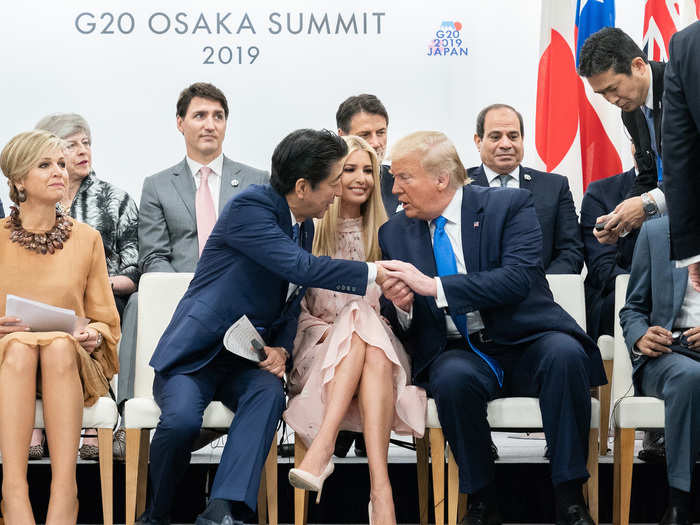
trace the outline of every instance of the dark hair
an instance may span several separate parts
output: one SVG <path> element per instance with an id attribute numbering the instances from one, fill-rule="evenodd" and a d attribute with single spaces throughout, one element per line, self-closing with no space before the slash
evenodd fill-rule
<path id="1" fill-rule="evenodd" d="M 491 110 L 504 109 L 508 109 L 512 111 L 517 115 L 519 122 L 521 136 L 524 136 L 524 123 L 522 115 L 514 108 L 506 104 L 498 103 L 487 106 L 478 113 L 476 123 L 476 134 L 482 140 L 484 136 L 485 120 L 487 115 Z"/>
<path id="2" fill-rule="evenodd" d="M 286 195 L 294 190 L 297 180 L 301 178 L 306 179 L 310 182 L 312 189 L 329 176 L 331 166 L 342 159 L 347 155 L 348 149 L 346 142 L 334 133 L 328 130 L 299 129 L 287 135 L 277 146 L 272 154 L 270 184 L 280 195 Z"/>
<path id="3" fill-rule="evenodd" d="M 588 37 L 580 50 L 578 70 L 579 75 L 587 78 L 607 71 L 612 68 L 616 74 L 622 74 L 631 75 L 631 64 L 634 59 L 640 57 L 648 64 L 648 59 L 636 43 L 622 29 L 611 27 L 605 27 Z"/>
<path id="4" fill-rule="evenodd" d="M 226 98 L 222 91 L 210 83 L 197 82 L 184 89 L 179 96 L 176 107 L 176 115 L 182 118 L 185 117 L 191 102 L 194 97 L 199 97 L 215 101 L 220 103 L 224 111 L 226 119 L 228 118 L 229 110 Z"/>
<path id="5" fill-rule="evenodd" d="M 374 114 L 382 116 L 386 120 L 387 126 L 389 122 L 388 114 L 383 104 L 376 96 L 369 94 L 361 94 L 359 95 L 350 97 L 341 103 L 336 113 L 336 122 L 337 128 L 341 130 L 346 134 L 350 133 L 350 126 L 352 118 L 358 113 L 364 112 L 370 114 Z"/>

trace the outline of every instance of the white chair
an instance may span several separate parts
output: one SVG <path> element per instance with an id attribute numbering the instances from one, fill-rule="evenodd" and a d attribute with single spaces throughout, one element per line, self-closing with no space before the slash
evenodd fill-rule
<path id="1" fill-rule="evenodd" d="M 538 398 L 513 397 L 494 400 L 487 405 L 487 418 L 492 429 L 542 429 L 542 421 Z M 427 411 L 426 436 L 430 441 L 432 464 L 434 511 L 436 525 L 444 525 L 444 484 L 445 442 L 434 401 L 429 398 Z M 547 275 L 549 284 L 555 299 L 576 321 L 585 331 L 585 298 L 582 277 L 576 273 L 571 275 Z M 591 399 L 591 426 L 589 436 L 589 451 L 587 467 L 590 477 L 584 488 L 592 518 L 598 522 L 598 434 L 600 420 L 600 406 L 598 400 Z M 448 445 L 447 449 L 448 463 L 448 525 L 455 525 L 466 509 L 466 495 L 459 493 L 458 467 Z M 424 441 L 417 445 L 417 452 L 420 518 L 421 525 L 427 524 L 427 445 Z"/>
<path id="2" fill-rule="evenodd" d="M 192 273 L 147 273 L 142 276 L 139 285 L 138 310 L 138 331 L 135 364 L 134 398 L 126 401 L 124 408 L 124 422 L 126 430 L 126 525 L 133 525 L 136 518 L 145 510 L 150 430 L 156 427 L 160 416 L 160 410 L 152 397 L 152 387 L 154 372 L 149 363 L 151 356 L 192 278 Z M 258 502 L 258 516 L 261 524 L 265 522 L 265 514 L 269 510 L 269 525 L 277 525 L 277 457 L 276 440 L 273 441 L 263 472 Z M 205 409 L 202 428 L 228 428 L 233 420 L 234 414 L 220 402 L 214 401 Z"/>
<path id="3" fill-rule="evenodd" d="M 663 429 L 665 420 L 663 400 L 653 397 L 636 397 L 632 380 L 632 365 L 619 320 L 619 312 L 626 302 L 626 292 L 629 279 L 629 275 L 621 275 L 616 278 L 615 291 L 615 336 L 612 387 L 613 410 L 612 415 L 615 428 L 614 454 L 613 507 L 613 525 L 628 525 L 629 517 L 634 451 L 635 433 L 636 428 L 652 428 Z"/>
<path id="4" fill-rule="evenodd" d="M 113 461 L 112 432 L 118 421 L 118 411 L 115 401 L 110 397 L 100 397 L 94 405 L 83 409 L 82 428 L 96 428 L 98 433 L 99 464 L 102 501 L 103 521 L 105 525 L 112 525 L 113 521 Z M 44 429 L 43 406 L 41 399 L 36 401 L 34 428 Z"/>

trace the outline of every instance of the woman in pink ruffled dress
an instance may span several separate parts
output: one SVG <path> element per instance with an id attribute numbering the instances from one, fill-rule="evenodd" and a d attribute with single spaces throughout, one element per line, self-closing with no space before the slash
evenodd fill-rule
<path id="1" fill-rule="evenodd" d="M 426 398 L 424 390 L 410 385 L 410 361 L 403 347 L 379 313 L 380 287 L 372 283 L 364 297 L 321 289 L 310 289 L 304 299 L 294 346 L 294 366 L 288 378 L 290 401 L 283 417 L 309 448 L 301 464 L 290 472 L 290 482 L 297 487 L 320 492 L 324 481 L 333 470 L 332 456 L 339 429 L 364 432 L 371 482 L 370 519 L 375 525 L 396 523 L 392 493 L 386 465 L 390 432 L 420 437 L 424 434 Z M 335 200 L 322 220 L 317 224 L 312 253 L 353 260 L 374 261 L 381 259 L 377 233 L 380 226 L 387 220 L 379 189 L 379 165 L 373 149 L 361 137 L 345 137 L 350 150 L 343 167 L 341 197 Z"/>

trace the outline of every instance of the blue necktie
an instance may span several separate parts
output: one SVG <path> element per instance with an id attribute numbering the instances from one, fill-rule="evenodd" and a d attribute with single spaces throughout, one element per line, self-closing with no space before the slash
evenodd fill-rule
<path id="1" fill-rule="evenodd" d="M 434 220 L 435 228 L 433 239 L 433 248 L 438 274 L 440 276 L 454 275 L 458 273 L 455 255 L 450 241 L 446 233 L 444 228 L 446 221 L 445 217 L 439 216 Z M 503 371 L 496 360 L 479 351 L 470 340 L 467 327 L 467 316 L 464 314 L 455 315 L 451 314 L 453 320 L 460 333 L 464 336 L 470 348 L 487 363 L 496 376 L 499 384 L 502 388 L 503 382 Z"/>
<path id="2" fill-rule="evenodd" d="M 299 244 L 299 238 L 300 228 L 299 223 L 295 223 L 292 228 L 292 240 L 297 244 Z"/>
<path id="3" fill-rule="evenodd" d="M 663 179 L 662 174 L 662 160 L 661 156 L 657 150 L 657 145 L 655 128 L 654 123 L 653 110 L 646 106 L 642 106 L 643 111 L 647 124 L 650 136 L 651 148 L 655 154 L 657 170 L 657 179 L 658 183 L 661 183 Z"/>

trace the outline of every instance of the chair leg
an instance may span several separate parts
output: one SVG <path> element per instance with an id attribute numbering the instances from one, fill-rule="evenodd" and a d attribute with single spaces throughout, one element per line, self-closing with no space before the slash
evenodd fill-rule
<path id="1" fill-rule="evenodd" d="M 448 444 L 447 448 L 448 464 L 448 478 L 447 482 L 448 488 L 448 495 L 447 499 L 448 507 L 448 525 L 456 525 L 458 517 L 459 495 L 459 481 L 458 468 L 454 457 Z"/>
<path id="2" fill-rule="evenodd" d="M 268 521 L 269 525 L 277 525 L 278 521 L 278 503 L 277 494 L 278 480 L 277 471 L 278 467 L 277 460 L 277 440 L 274 438 L 269 453 L 265 463 L 266 494 L 268 513 Z"/>
<path id="3" fill-rule="evenodd" d="M 265 525 L 267 518 L 267 510 L 266 489 L 265 491 L 266 483 L 266 470 L 264 467 L 261 475 L 259 487 L 257 503 L 257 507 L 258 521 L 259 525 Z"/>
<path id="4" fill-rule="evenodd" d="M 126 502 L 125 511 L 125 519 L 126 525 L 134 525 L 135 521 L 145 510 L 148 469 L 150 429 L 127 428 L 126 433 L 126 455 L 125 476 L 126 480 L 125 495 Z"/>
<path id="5" fill-rule="evenodd" d="M 112 428 L 97 428 L 98 436 L 99 464 L 102 499 L 103 521 L 105 525 L 113 525 L 113 459 Z"/>
<path id="6" fill-rule="evenodd" d="M 431 452 L 433 485 L 434 509 L 435 525 L 444 525 L 444 499 L 445 455 L 445 443 L 444 436 L 441 429 L 431 428 L 429 432 Z"/>
<path id="7" fill-rule="evenodd" d="M 429 488 L 428 467 L 428 443 L 426 438 L 415 438 L 416 452 L 417 471 L 418 491 L 419 515 L 419 521 L 420 525 L 428 525 L 428 492 Z M 428 428 L 425 432 L 429 432 Z"/>
<path id="8" fill-rule="evenodd" d="M 599 387 L 600 415 L 600 425 L 599 429 L 600 433 L 599 442 L 599 451 L 600 455 L 606 455 L 608 450 L 608 441 L 610 414 L 611 390 L 611 386 L 613 362 L 612 360 L 607 360 L 603 362 L 608 383 Z"/>
<path id="9" fill-rule="evenodd" d="M 590 514 L 594 522 L 598 524 L 598 446 L 598 429 L 591 428 L 589 435 L 589 442 L 587 468 L 590 476 L 583 489 L 588 506 Z"/>
<path id="10" fill-rule="evenodd" d="M 464 493 L 460 493 L 459 496 L 458 512 L 457 517 L 457 521 L 461 523 L 464 519 L 466 515 L 467 511 L 468 499 L 468 495 Z"/>
<path id="11" fill-rule="evenodd" d="M 294 488 L 294 520 L 295 525 L 306 525 L 308 516 L 308 492 L 302 489 Z M 294 450 L 295 458 L 295 467 L 298 467 L 302 462 L 307 450 L 305 445 L 298 434 L 295 434 Z"/>
<path id="12" fill-rule="evenodd" d="M 629 525 L 629 518 L 633 465 L 635 428 L 615 428 L 614 452 L 613 509 L 613 525 Z"/>

